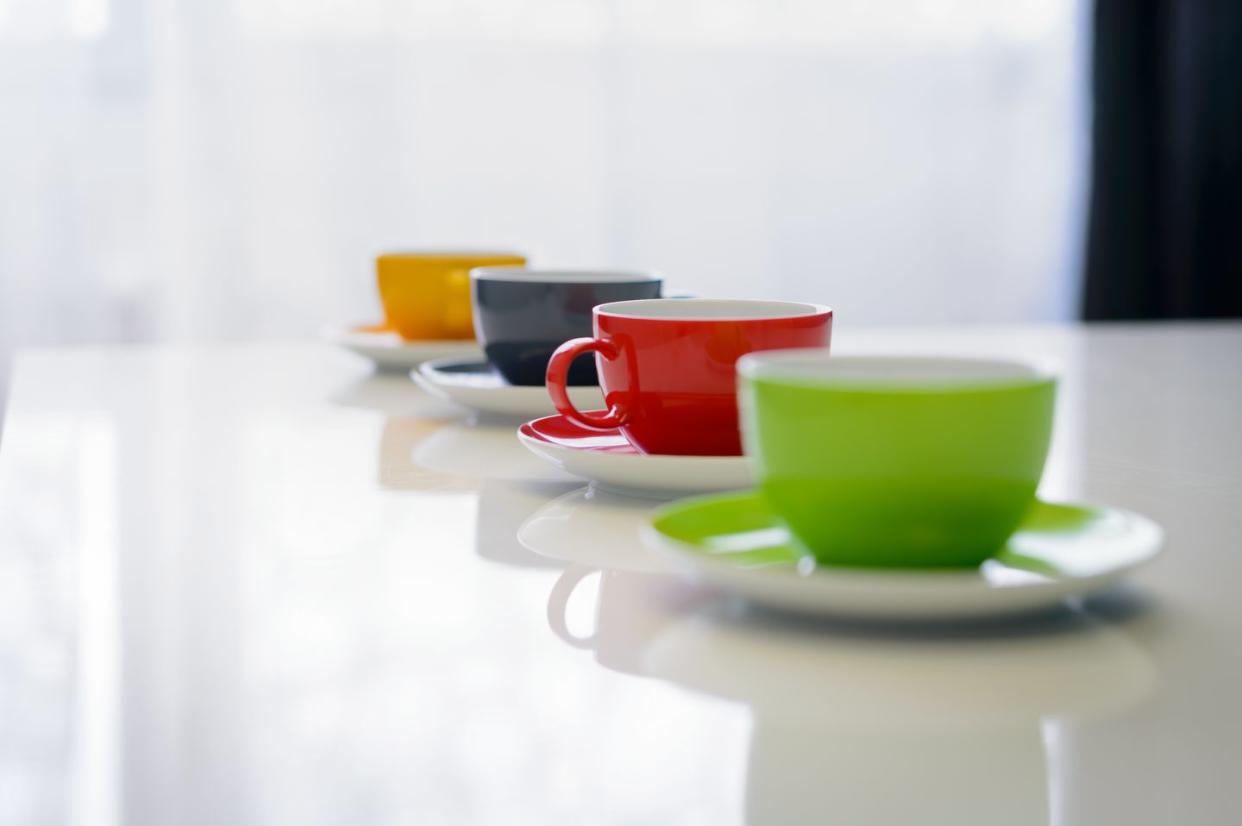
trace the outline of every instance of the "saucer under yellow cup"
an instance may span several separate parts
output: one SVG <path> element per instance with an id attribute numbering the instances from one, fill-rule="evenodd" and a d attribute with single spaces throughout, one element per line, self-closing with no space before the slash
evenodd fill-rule
<path id="1" fill-rule="evenodd" d="M 515 253 L 487 252 L 428 251 L 424 252 L 393 252 L 379 255 L 376 260 L 377 285 L 385 315 L 385 328 L 394 331 L 405 341 L 473 339 L 474 335 L 472 318 L 469 273 L 472 268 L 487 266 L 522 266 L 527 262 L 525 257 Z"/>

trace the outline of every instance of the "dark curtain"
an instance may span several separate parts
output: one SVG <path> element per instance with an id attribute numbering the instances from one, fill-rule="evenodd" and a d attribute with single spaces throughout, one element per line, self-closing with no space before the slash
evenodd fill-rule
<path id="1" fill-rule="evenodd" d="M 1096 0 L 1094 15 L 1092 187 L 1086 257 L 1083 315 L 1089 320 L 1242 317 L 1242 0 Z"/>

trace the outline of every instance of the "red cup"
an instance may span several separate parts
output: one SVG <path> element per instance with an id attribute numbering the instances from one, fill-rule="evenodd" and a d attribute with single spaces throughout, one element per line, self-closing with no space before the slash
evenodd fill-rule
<path id="1" fill-rule="evenodd" d="M 594 337 L 569 340 L 556 349 L 547 367 L 546 384 L 557 411 L 582 427 L 600 430 L 619 429 L 632 444 L 643 453 L 678 455 L 741 455 L 736 392 L 735 362 L 744 354 L 760 350 L 829 346 L 833 310 L 823 305 L 792 302 L 702 299 L 653 299 L 610 302 L 593 308 Z M 607 411 L 582 413 L 571 404 L 566 389 L 566 376 L 574 359 L 594 351 Z"/>

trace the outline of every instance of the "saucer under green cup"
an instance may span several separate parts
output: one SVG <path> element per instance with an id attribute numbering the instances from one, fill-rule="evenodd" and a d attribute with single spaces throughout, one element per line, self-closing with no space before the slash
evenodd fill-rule
<path id="1" fill-rule="evenodd" d="M 684 576 L 727 593 L 773 609 L 821 616 L 884 620 L 962 620 L 1017 614 L 1044 609 L 1111 584 L 1157 557 L 1165 541 L 1160 526 L 1140 515 L 1112 507 L 1034 501 L 1015 532 L 985 560 L 972 567 L 926 569 L 872 568 L 818 564 L 759 493 L 748 491 L 678 500 L 655 511 L 642 533 L 644 542 Z"/>
<path id="2" fill-rule="evenodd" d="M 1033 504 L 1051 436 L 1055 390 L 1055 377 L 1034 367 L 1016 362 L 976 359 L 829 356 L 822 351 L 794 350 L 749 354 L 738 363 L 741 418 L 745 452 L 752 458 L 761 496 L 820 563 L 874 567 L 974 567 L 1001 548 Z"/>

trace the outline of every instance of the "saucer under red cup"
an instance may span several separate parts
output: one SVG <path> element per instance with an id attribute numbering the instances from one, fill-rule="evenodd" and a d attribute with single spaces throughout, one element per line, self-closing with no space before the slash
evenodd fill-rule
<path id="1" fill-rule="evenodd" d="M 824 305 L 796 302 L 706 299 L 652 299 L 615 302 L 598 305 L 593 312 L 594 337 L 573 339 L 559 346 L 548 363 L 547 386 L 557 412 L 583 427 L 605 430 L 616 428 L 642 453 L 672 455 L 740 455 L 742 451 L 738 422 L 735 363 L 744 354 L 764 350 L 829 346 L 833 313 Z M 602 413 L 582 413 L 571 404 L 566 389 L 566 377 L 574 358 L 593 351 L 608 410 Z"/>

